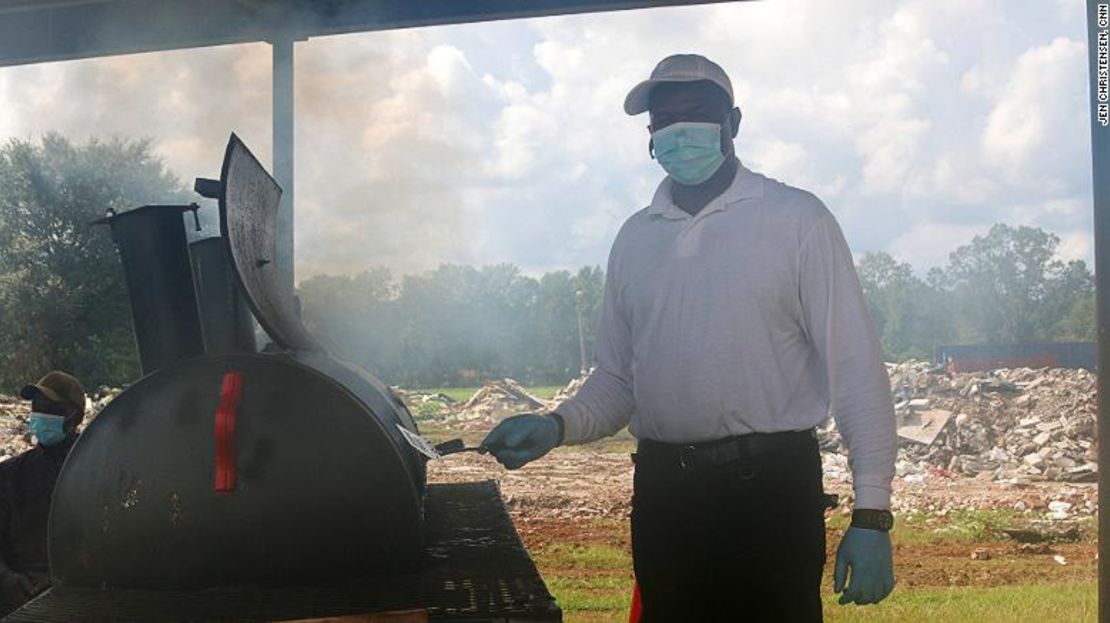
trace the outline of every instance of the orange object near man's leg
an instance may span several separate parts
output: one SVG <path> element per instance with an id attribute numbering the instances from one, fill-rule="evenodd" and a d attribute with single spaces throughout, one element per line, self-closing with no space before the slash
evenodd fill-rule
<path id="1" fill-rule="evenodd" d="M 634 581 L 633 591 L 629 619 L 629 623 L 639 623 L 641 616 L 641 599 L 640 595 L 639 584 Z"/>

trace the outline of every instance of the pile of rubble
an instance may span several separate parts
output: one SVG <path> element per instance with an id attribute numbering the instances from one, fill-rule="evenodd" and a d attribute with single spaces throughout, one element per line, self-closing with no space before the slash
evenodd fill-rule
<path id="1" fill-rule="evenodd" d="M 532 395 L 516 381 L 510 378 L 488 382 L 460 407 L 460 412 L 466 416 L 462 419 L 481 419 L 487 421 L 497 421 L 511 414 L 538 411 L 549 409 L 553 406 L 550 401 L 544 401 Z"/>
<path id="2" fill-rule="evenodd" d="M 96 417 L 104 407 L 123 391 L 123 388 L 100 386 L 87 396 L 86 416 L 84 422 L 86 424 Z"/>
<path id="3" fill-rule="evenodd" d="M 552 408 L 557 403 L 532 396 L 517 380 L 507 378 L 487 382 L 462 404 L 447 394 L 391 387 L 392 391 L 401 398 L 414 416 L 418 418 L 426 418 L 447 423 L 459 423 L 465 428 L 475 428 L 488 427 L 509 415 L 520 413 L 544 411 Z"/>
<path id="4" fill-rule="evenodd" d="M 531 394 L 517 381 L 511 378 L 490 381 L 480 388 L 466 401 L 461 403 L 446 394 L 392 387 L 392 391 L 402 399 L 414 416 L 421 418 L 428 418 L 449 423 L 456 422 L 470 423 L 476 426 L 493 424 L 511 414 L 546 411 L 552 409 L 563 401 L 573 396 L 583 384 L 588 374 L 572 380 L 550 400 L 539 398 Z"/>
<path id="5" fill-rule="evenodd" d="M 588 372 L 570 381 L 567 386 L 562 389 L 554 396 L 553 401 L 556 405 L 575 396 L 593 370 L 592 367 Z"/>
<path id="6" fill-rule="evenodd" d="M 1080 369 L 1002 369 L 988 372 L 947 373 L 927 363 L 912 361 L 888 366 L 898 419 L 899 447 L 897 475 L 913 482 L 928 473 L 965 476 L 987 481 L 1025 482 L 1041 480 L 1075 482 L 1097 481 L 1096 414 L 1096 374 Z M 843 456 L 844 449 L 831 420 L 821 432 L 822 447 Z M 848 471 L 845 461 L 833 457 L 827 471 Z"/>
<path id="7" fill-rule="evenodd" d="M 32 448 L 31 438 L 27 430 L 27 421 L 30 411 L 30 402 L 17 397 L 0 395 L 0 463 Z"/>
<path id="8" fill-rule="evenodd" d="M 453 397 L 437 392 L 425 392 L 418 390 L 407 390 L 397 386 L 389 387 L 405 404 L 414 416 L 419 417 L 445 418 L 452 414 L 458 403 Z"/>

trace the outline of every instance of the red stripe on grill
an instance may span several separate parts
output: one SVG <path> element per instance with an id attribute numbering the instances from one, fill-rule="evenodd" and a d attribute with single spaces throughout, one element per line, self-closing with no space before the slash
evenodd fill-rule
<path id="1" fill-rule="evenodd" d="M 215 446 L 216 450 L 215 477 L 215 491 L 220 492 L 233 492 L 236 485 L 236 451 L 235 436 L 237 412 L 242 398 L 243 386 L 242 373 L 235 371 L 224 373 L 222 378 L 219 404 L 215 416 Z"/>

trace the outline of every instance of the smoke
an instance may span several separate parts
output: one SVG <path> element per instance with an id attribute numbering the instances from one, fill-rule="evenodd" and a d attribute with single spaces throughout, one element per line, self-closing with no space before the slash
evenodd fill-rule
<path id="1" fill-rule="evenodd" d="M 371 264 L 384 264 L 400 272 L 425 270 L 443 261 L 468 261 L 468 227 L 462 210 L 461 187 L 480 155 L 480 143 L 465 136 L 468 112 L 465 105 L 473 99 L 464 89 L 471 70 L 459 53 L 448 48 L 433 48 L 426 54 L 405 58 L 396 49 L 422 45 L 418 33 L 395 33 L 387 36 L 397 47 L 389 50 L 363 38 L 343 37 L 309 42 L 301 46 L 296 68 L 297 106 L 305 112 L 297 129 L 299 219 L 296 224 L 298 261 L 318 272 L 348 274 L 361 271 Z M 310 190 L 301 191 L 302 179 Z"/>
<path id="2" fill-rule="evenodd" d="M 467 261 L 467 222 L 460 211 L 461 199 L 452 186 L 478 159 L 473 146 L 444 130 L 468 125 L 454 99 L 463 95 L 454 73 L 467 70 L 464 60 L 427 47 L 421 33 L 407 32 L 358 37 L 335 37 L 296 44 L 296 130 L 295 252 L 299 280 L 320 272 L 354 274 L 374 265 L 387 265 L 400 272 L 423 270 L 443 261 Z M 79 142 L 95 135 L 149 136 L 168 167 L 190 186 L 194 176 L 217 177 L 228 135 L 235 130 L 268 168 L 271 161 L 271 52 L 268 44 L 251 44 L 16 67 L 0 69 L 0 135 L 32 139 L 52 129 Z"/>

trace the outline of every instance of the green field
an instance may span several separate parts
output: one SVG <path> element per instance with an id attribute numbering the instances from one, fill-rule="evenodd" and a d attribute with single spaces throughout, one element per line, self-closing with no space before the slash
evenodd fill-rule
<path id="1" fill-rule="evenodd" d="M 839 605 L 829 586 L 825 587 L 825 620 L 831 622 L 908 622 L 921 621 L 953 623 L 1055 623 L 1095 621 L 1097 609 L 1097 583 L 1092 581 L 1051 584 L 1028 584 L 983 588 L 966 587 L 898 589 L 881 604 L 869 606 Z M 537 566 L 564 612 L 566 622 L 626 621 L 631 593 L 630 558 L 619 549 L 605 546 L 570 547 L 554 544 L 536 555 Z"/>
<path id="2" fill-rule="evenodd" d="M 826 622 L 894 622 L 915 621 L 973 623 L 1049 622 L 1054 623 L 1096 621 L 1097 593 L 1094 528 L 1088 525 L 1080 542 L 1053 545 L 1068 556 L 1068 566 L 1056 565 L 1049 555 L 1027 556 L 1013 554 L 1013 545 L 993 529 L 1010 523 L 1009 513 L 969 512 L 945 518 L 939 523 L 909 516 L 895 529 L 896 574 L 901 580 L 894 593 L 880 604 L 871 606 L 839 605 L 830 587 L 835 544 L 831 542 L 823 589 Z M 530 537 L 529 549 L 546 583 L 564 611 L 567 623 L 627 621 L 632 581 L 626 520 L 594 519 L 567 526 L 554 522 Z M 966 552 L 979 547 L 989 548 L 995 555 L 988 561 L 970 561 Z M 845 522 L 834 516 L 828 523 L 831 535 L 838 535 Z"/>

